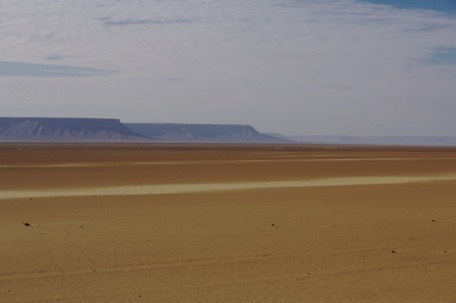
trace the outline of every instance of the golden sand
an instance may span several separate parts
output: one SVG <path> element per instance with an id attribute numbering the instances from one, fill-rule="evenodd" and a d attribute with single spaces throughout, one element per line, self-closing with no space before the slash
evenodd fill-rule
<path id="1" fill-rule="evenodd" d="M 451 302 L 455 300 L 454 285 L 456 278 L 456 152 L 452 150 L 323 149 L 319 150 L 293 146 L 116 146 L 41 146 L 0 146 L 0 302 Z"/>

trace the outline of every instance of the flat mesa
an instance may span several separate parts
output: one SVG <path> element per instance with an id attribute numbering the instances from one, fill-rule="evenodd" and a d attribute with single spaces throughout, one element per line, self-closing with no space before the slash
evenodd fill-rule
<path id="1" fill-rule="evenodd" d="M 52 145 L 5 145 L 0 145 L 0 227 L 2 238 L 0 265 L 0 302 L 9 302 L 261 302 L 428 302 L 453 300 L 456 275 L 456 223 L 454 219 L 456 188 L 456 149 L 332 148 L 314 148 L 296 145 L 201 145 L 145 144 L 140 146 L 124 144 Z"/>

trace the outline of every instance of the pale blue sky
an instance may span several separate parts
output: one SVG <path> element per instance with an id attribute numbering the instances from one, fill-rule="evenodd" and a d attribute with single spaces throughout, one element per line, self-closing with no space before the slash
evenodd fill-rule
<path id="1" fill-rule="evenodd" d="M 448 14 L 452 14 L 456 13 L 456 0 L 363 0 L 375 4 L 392 6 L 396 8 L 409 9 L 415 9 L 432 10 L 443 13 Z"/>
<path id="2" fill-rule="evenodd" d="M 393 0 L 218 0 L 208 1 L 186 0 L 7 0 L 0 3 L 0 104 L 3 116 L 115 117 L 127 122 L 233 123 L 251 124 L 261 131 L 287 134 L 344 135 L 429 135 L 456 136 L 456 38 L 456 1 Z"/>

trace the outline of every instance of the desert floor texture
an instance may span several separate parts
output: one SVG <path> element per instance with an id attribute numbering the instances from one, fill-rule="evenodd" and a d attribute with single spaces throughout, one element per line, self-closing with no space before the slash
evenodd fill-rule
<path id="1" fill-rule="evenodd" d="M 315 147 L 284 145 L 86 145 L 3 145 L 0 149 L 0 302 L 369 302 L 456 302 L 456 150 L 446 149 Z"/>

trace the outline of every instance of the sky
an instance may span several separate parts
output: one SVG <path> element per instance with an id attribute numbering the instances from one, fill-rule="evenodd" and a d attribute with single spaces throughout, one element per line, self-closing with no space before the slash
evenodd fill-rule
<path id="1" fill-rule="evenodd" d="M 124 122 L 157 122 L 235 124 L 250 124 L 260 131 L 281 133 L 287 135 L 438 136 L 456 136 L 456 0 L 371 0 L 149 0 L 5 0 L 0 3 L 0 116 L 27 117 L 74 117 L 117 118 Z"/>

